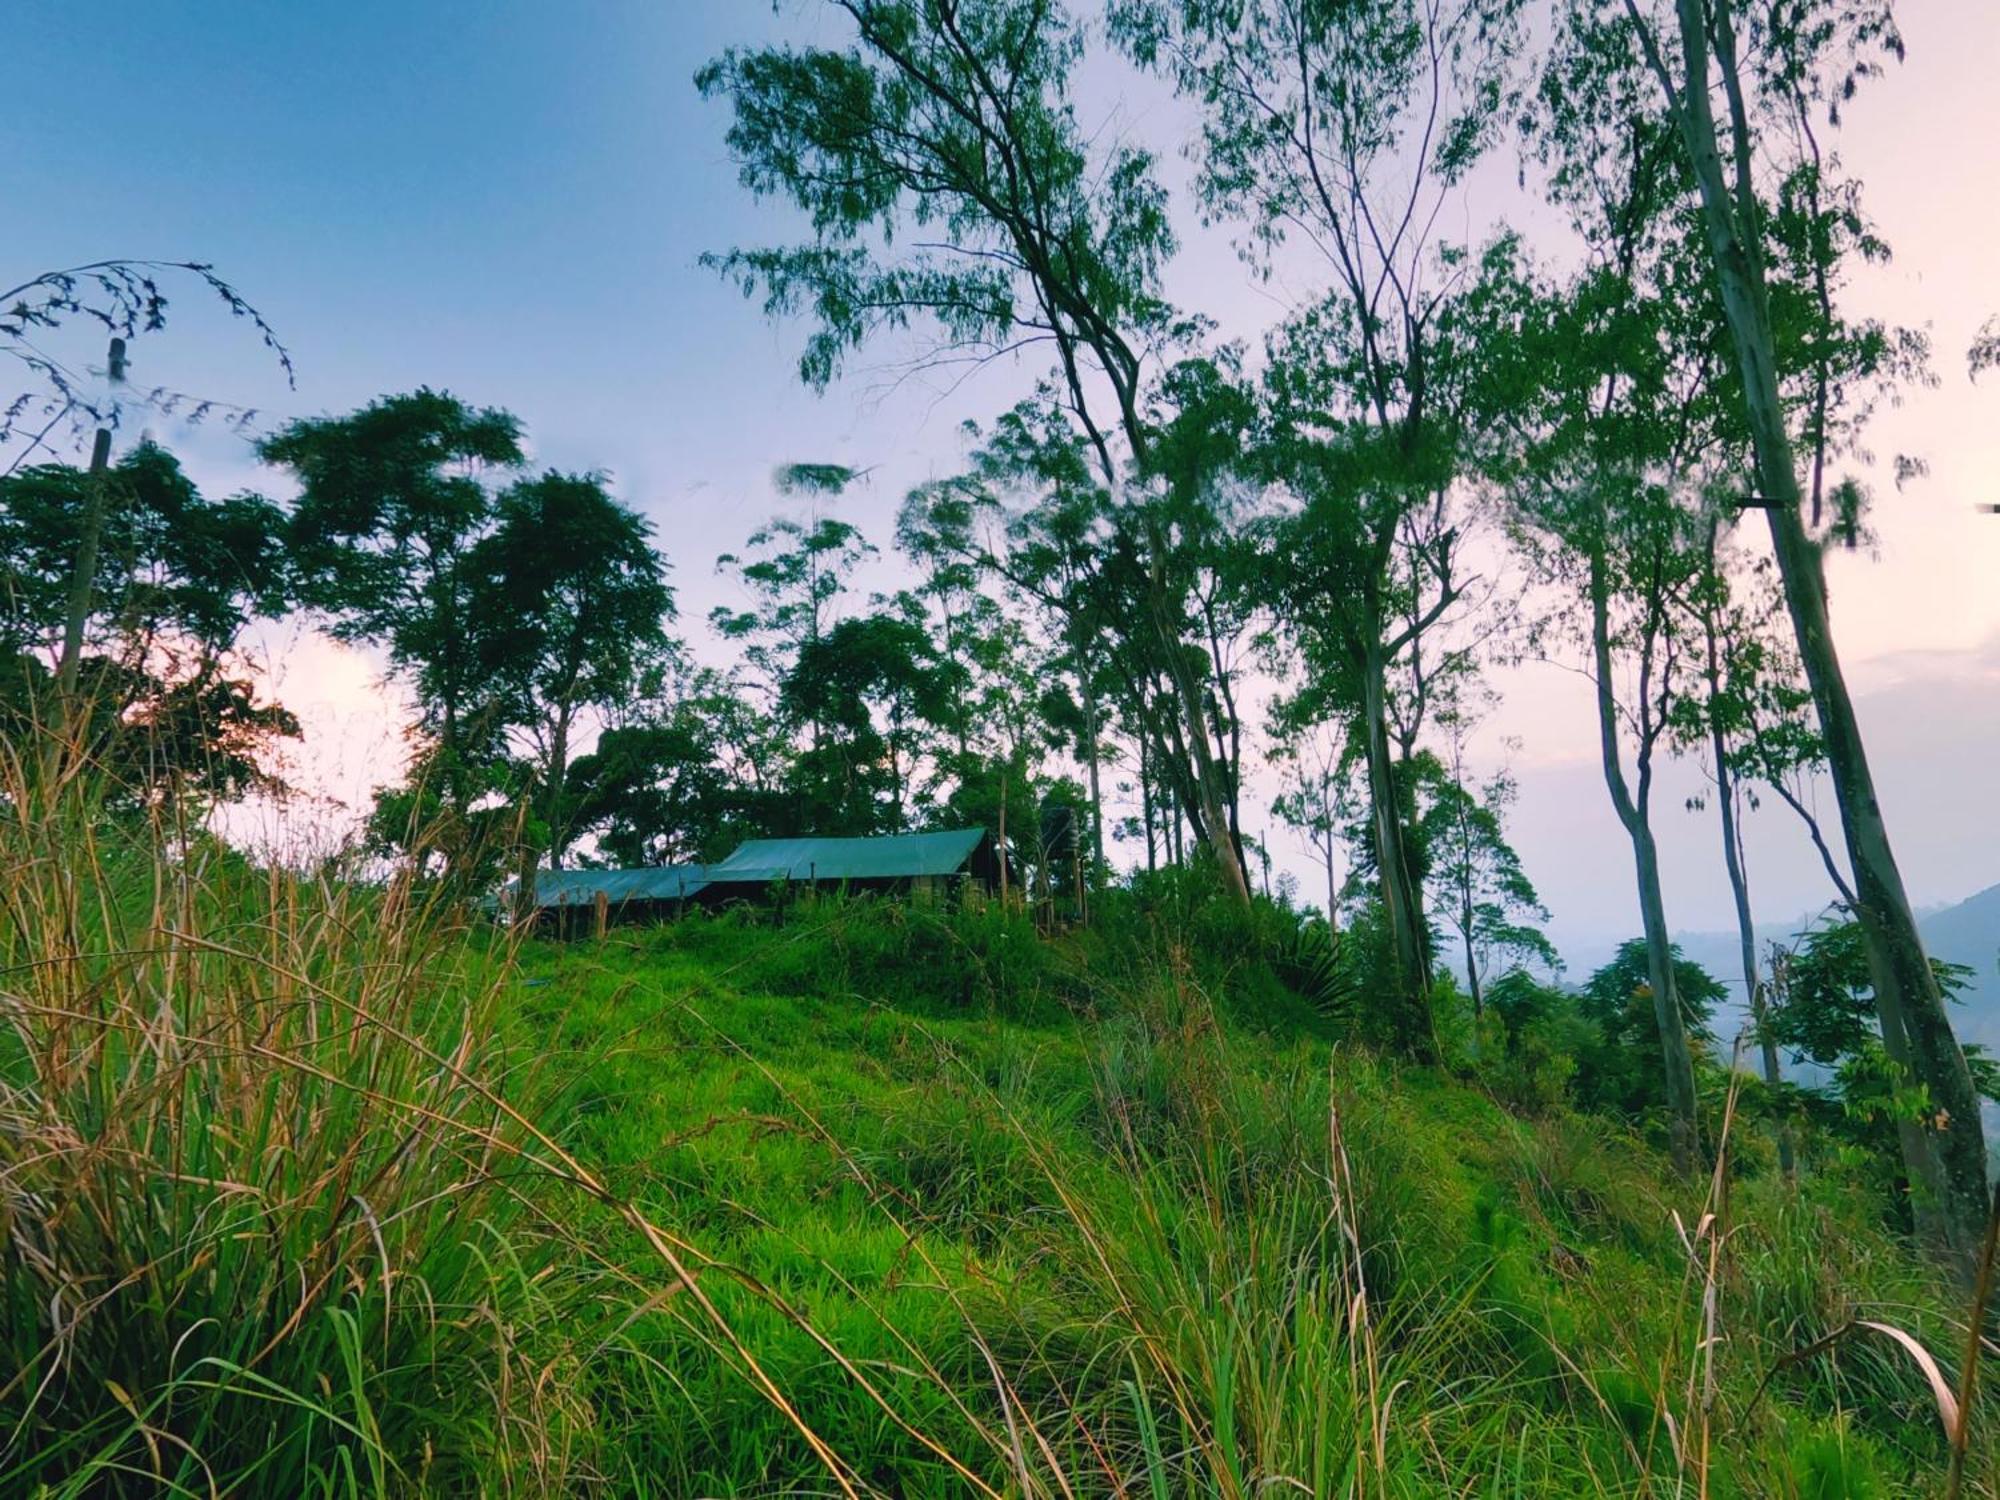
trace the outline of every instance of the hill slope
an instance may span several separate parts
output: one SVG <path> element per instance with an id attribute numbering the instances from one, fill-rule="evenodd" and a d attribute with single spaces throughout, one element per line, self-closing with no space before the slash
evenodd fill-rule
<path id="1" fill-rule="evenodd" d="M 1740 1114 L 1726 1133 L 1720 1072 L 1703 1104 L 1708 1141 L 1727 1140 L 1727 1195 L 1670 1175 L 1645 1137 L 1613 1121 L 1503 1103 L 1556 1097 L 1574 1054 L 1470 1038 L 1448 1003 L 1432 1035 L 1448 1069 L 1370 1052 L 1389 1007 L 1310 962 L 1295 918 L 1265 904 L 1247 917 L 1177 878 L 1101 896 L 1092 929 L 1044 938 L 1022 914 L 857 901 L 616 931 L 606 942 L 515 945 L 422 884 L 289 877 L 204 846 L 137 847 L 122 829 L 67 818 L 1 821 L 0 1337 L 15 1377 L 0 1386 L 0 1494 L 479 1494 L 980 1496 L 1911 1495 L 1934 1493 L 1945 1451 L 1925 1381 L 1901 1346 L 1854 1332 L 1802 1360 L 1788 1357 L 1866 1316 L 1949 1352 L 1961 1301 L 1895 1243 L 1845 1156 L 1807 1141 L 1801 1189 L 1775 1178 L 1770 1141 Z"/>
<path id="2" fill-rule="evenodd" d="M 1019 1492 L 1253 1494 L 1277 1482 L 1312 1493 L 1635 1493 L 1692 1473 L 1670 1434 L 1701 1420 L 1685 1403 L 1704 1296 L 1674 1226 L 1702 1218 L 1704 1187 L 1674 1183 L 1648 1145 L 1597 1120 L 1515 1118 L 1480 1086 L 1356 1053 L 1243 954 L 1227 960 L 1163 931 L 1157 960 L 1087 938 L 1044 944 L 1018 918 L 831 907 L 786 931 L 705 920 L 587 947 L 534 950 L 518 1023 L 545 1056 L 576 1058 L 565 1145 L 607 1165 L 619 1190 L 747 1277 L 715 1292 L 739 1350 L 682 1316 L 632 1330 L 621 1358 L 655 1402 L 645 1452 L 688 1493 L 751 1493 L 810 1475 L 821 1439 L 857 1474 L 895 1494 Z M 1832 1177 L 1802 1203 L 1768 1175 L 1768 1143 L 1744 1132 L 1717 1311 L 1728 1342 L 1716 1374 L 1733 1433 L 1714 1461 L 1717 1492 L 1790 1493 L 1821 1462 L 1869 1470 L 1893 1493 L 1931 1483 L 1940 1454 L 1917 1372 L 1872 1350 L 1787 1375 L 1751 1416 L 1749 1394 L 1779 1357 L 1862 1311 L 1940 1305 L 1925 1276 L 1873 1231 Z M 742 1376 L 752 1357 L 813 1429 L 814 1441 Z M 1918 1314 L 1917 1336 L 1948 1347 L 1947 1323 Z"/>

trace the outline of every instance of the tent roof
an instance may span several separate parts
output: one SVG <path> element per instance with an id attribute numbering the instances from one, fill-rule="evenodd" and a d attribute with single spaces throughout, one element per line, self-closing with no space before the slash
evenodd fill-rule
<path id="1" fill-rule="evenodd" d="M 714 883 L 767 883 L 779 880 L 889 879 L 952 875 L 961 871 L 987 835 L 981 828 L 876 837 L 765 839 L 748 841 L 721 863 L 708 867 L 707 878 Z"/>
<path id="2" fill-rule="evenodd" d="M 699 865 L 674 865 L 621 870 L 583 869 L 538 872 L 535 879 L 535 901 L 538 908 L 593 905 L 600 890 L 612 906 L 635 901 L 670 901 L 694 896 L 708 884 L 706 869 Z M 509 881 L 505 890 L 510 893 L 517 888 L 518 881 Z"/>

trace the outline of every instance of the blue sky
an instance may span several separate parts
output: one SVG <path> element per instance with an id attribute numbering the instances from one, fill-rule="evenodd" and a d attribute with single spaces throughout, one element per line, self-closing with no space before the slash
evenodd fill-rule
<path id="1" fill-rule="evenodd" d="M 807 442 L 838 436 L 842 413 L 795 389 L 785 340 L 693 262 L 700 252 L 774 226 L 735 186 L 720 138 L 719 111 L 696 97 L 689 75 L 729 35 L 769 28 L 762 5 L 338 5 L 164 5 L 94 8 L 89 26 L 64 24 L 64 7 L 41 7 L 10 39 L 33 63 L 17 70 L 0 138 L 6 201 L 35 211 L 10 215 L 9 260 L 39 266 L 114 254 L 191 255 L 217 263 L 275 322 L 299 359 L 299 390 L 286 393 L 226 319 L 188 318 L 144 350 L 140 373 L 293 413 L 341 408 L 423 381 L 519 411 L 549 463 L 616 468 L 626 483 L 647 488 L 730 480 L 768 418 Z"/>
<path id="2" fill-rule="evenodd" d="M 702 251 L 791 237 L 797 224 L 740 189 L 722 139 L 727 111 L 696 96 L 693 70 L 727 43 L 837 35 L 811 0 L 774 11 L 760 0 L 349 4 L 134 3 L 18 7 L 8 23 L 9 89 L 0 111 L 0 201 L 7 213 L 3 272 L 28 272 L 115 254 L 211 260 L 267 313 L 297 356 L 298 390 L 287 391 L 252 336 L 189 290 L 167 334 L 138 345 L 134 377 L 289 415 L 349 409 L 380 393 L 431 384 L 520 414 L 543 463 L 605 470 L 658 527 L 695 633 L 710 604 L 733 596 L 712 565 L 773 510 L 770 469 L 787 460 L 844 460 L 876 471 L 851 510 L 881 544 L 905 487 L 956 465 L 961 421 L 1000 411 L 1035 372 L 1003 368 L 952 394 L 863 372 L 819 398 L 795 381 L 799 328 L 778 328 L 696 262 Z M 2000 240 L 2000 113 L 1980 69 L 2000 52 L 2000 9 L 1932 1 L 1903 8 L 1913 59 L 1863 98 L 1842 144 L 1900 258 L 1858 286 L 1868 311 L 1933 327 L 1942 383 L 1883 418 L 1874 446 L 1930 458 L 1931 482 L 1883 499 L 1881 557 L 1835 560 L 1835 620 L 1883 760 L 1879 771 L 1917 900 L 1953 900 L 2000 877 L 2000 802 L 1979 778 L 2000 740 L 2000 521 L 1968 519 L 2000 465 L 2000 379 L 1976 390 L 1963 377 L 1964 340 L 2000 303 L 1990 247 Z M 1579 940 L 1629 929 L 1629 869 L 1592 763 L 1587 700 L 1566 672 L 1531 667 L 1507 674 L 1485 751 L 1512 760 L 1524 785 L 1517 841 L 1566 933 Z M 281 693 L 337 746 L 344 786 L 393 771 L 393 747 L 369 668 L 293 631 L 273 641 Z M 1194 233 L 1170 277 L 1173 294 L 1252 343 L 1283 293 L 1250 285 L 1221 235 Z M 1708 823 L 1681 815 L 1679 791 L 1661 800 L 1676 922 L 1712 927 L 1728 920 Z M 1186 117 L 1155 88 L 1108 71 L 1086 91 L 1084 108 L 1159 148 L 1175 181 Z M 1769 916 L 1815 906 L 1822 881 L 1795 830 L 1767 815 L 1756 837 Z M 238 438 L 161 429 L 207 484 L 271 486 Z M 1465 234 L 1532 211 L 1490 196 L 1458 209 Z M 1316 889 L 1310 858 L 1279 837 L 1280 861 Z M 63 352 L 96 358 L 92 339 Z"/>

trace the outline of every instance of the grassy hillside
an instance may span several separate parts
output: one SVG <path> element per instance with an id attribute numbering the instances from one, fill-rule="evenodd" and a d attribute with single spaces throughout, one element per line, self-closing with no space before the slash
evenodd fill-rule
<path id="1" fill-rule="evenodd" d="M 1174 889 L 1108 900 L 1097 929 L 1045 940 L 1020 916 L 859 903 L 795 909 L 784 927 L 721 918 L 519 951 L 411 887 L 272 877 L 197 841 L 168 862 L 93 825 L 11 822 L 0 896 L 9 1025 L 0 1055 L 0 1299 L 11 1374 L 0 1387 L 0 1494 L 877 1494 L 890 1495 L 1934 1495 L 1948 1453 L 1925 1371 L 1892 1337 L 1859 1331 L 1788 1365 L 1784 1356 L 1863 1317 L 1897 1326 L 1955 1371 L 1964 1302 L 1899 1251 L 1832 1163 L 1796 1193 L 1772 1175 L 1766 1142 L 1734 1126 L 1720 1182 L 1674 1183 L 1644 1139 L 1604 1119 L 1510 1114 L 1472 1062 L 1422 1069 L 1371 1053 L 1286 948 L 1282 912 L 1245 922 Z M 1980 1413 L 1971 1492 L 1983 1493 L 1993 1416 Z"/>
<path id="2" fill-rule="evenodd" d="M 1826 1183 L 1803 1202 L 1766 1174 L 1734 1183 L 1720 1225 L 1684 1248 L 1676 1223 L 1699 1224 L 1706 1190 L 1670 1184 L 1651 1150 L 1598 1120 L 1513 1118 L 1474 1084 L 1346 1049 L 1257 964 L 1207 962 L 1164 929 L 1158 963 L 1121 964 L 1083 940 L 1047 951 L 1018 922 L 833 907 L 781 932 L 713 922 L 528 956 L 527 1029 L 577 1054 L 573 1148 L 621 1166 L 618 1184 L 650 1212 L 673 1217 L 783 1303 L 733 1287 L 723 1305 L 762 1363 L 861 1478 L 896 1493 L 955 1493 L 968 1482 L 926 1439 L 1006 1492 L 1170 1493 L 1251 1494 L 1288 1480 L 1310 1493 L 1648 1493 L 1696 1482 L 1706 1407 L 1711 1493 L 1929 1493 L 1944 1452 L 1923 1374 L 1893 1347 L 1856 1344 L 1786 1374 L 1752 1411 L 1755 1386 L 1776 1358 L 1857 1316 L 1884 1316 L 1944 1350 L 1955 1346 L 1944 1299 Z M 783 1487 L 810 1467 L 808 1442 L 699 1346 L 677 1336 L 648 1351 L 703 1421 L 650 1432 L 645 1466 L 705 1494 Z M 1719 1338 L 1711 1367 L 1697 1351 L 1711 1284 Z"/>

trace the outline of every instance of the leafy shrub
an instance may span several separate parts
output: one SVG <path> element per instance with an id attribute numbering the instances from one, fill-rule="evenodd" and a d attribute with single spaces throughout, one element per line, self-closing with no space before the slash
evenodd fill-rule
<path id="1" fill-rule="evenodd" d="M 1599 1029 L 1581 1013 L 1573 998 L 1517 968 L 1501 976 L 1486 987 L 1486 1009 L 1496 1025 L 1500 1045 L 1480 1047 L 1477 1067 L 1483 1082 L 1512 1107 L 1530 1115 L 1547 1115 L 1572 1102 L 1579 1057 L 1600 1041 Z"/>
<path id="2" fill-rule="evenodd" d="M 1363 992 L 1360 978 L 1349 960 L 1342 934 L 1322 919 L 1301 924 L 1289 942 L 1279 950 L 1272 964 L 1278 977 L 1300 995 L 1319 1016 L 1345 1033 L 1356 1027 Z"/>

